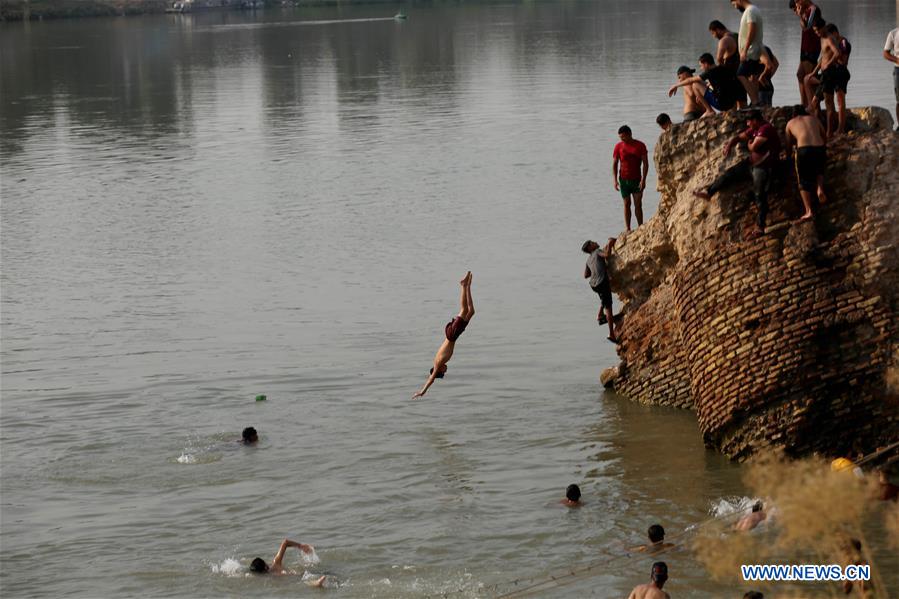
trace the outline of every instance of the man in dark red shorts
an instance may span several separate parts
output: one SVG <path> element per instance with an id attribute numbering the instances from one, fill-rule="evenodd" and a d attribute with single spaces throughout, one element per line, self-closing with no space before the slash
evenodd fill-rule
<path id="1" fill-rule="evenodd" d="M 800 21 L 801 30 L 800 61 L 797 73 L 799 84 L 801 102 L 805 107 L 811 102 L 811 98 L 807 98 L 807 91 L 804 83 L 806 76 L 814 72 L 821 52 L 821 42 L 819 37 L 813 29 L 813 24 L 822 18 L 820 9 L 809 0 L 796 0 L 793 9 Z"/>
<path id="2" fill-rule="evenodd" d="M 472 274 L 469 270 L 460 283 L 461 287 L 460 308 L 459 314 L 448 323 L 445 328 L 446 338 L 439 349 L 435 356 L 433 365 L 429 377 L 422 389 L 413 395 L 413 399 L 423 397 L 436 378 L 443 378 L 447 369 L 447 363 L 452 357 L 456 340 L 463 333 L 475 312 L 471 292 Z"/>

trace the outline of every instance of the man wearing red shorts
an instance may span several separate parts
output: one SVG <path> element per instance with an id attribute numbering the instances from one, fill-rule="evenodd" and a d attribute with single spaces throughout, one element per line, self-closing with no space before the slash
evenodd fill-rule
<path id="1" fill-rule="evenodd" d="M 452 357 L 456 340 L 464 331 L 475 313 L 471 293 L 472 272 L 468 271 L 466 275 L 460 282 L 461 287 L 460 308 L 459 314 L 450 321 L 445 327 L 446 338 L 436 353 L 430 375 L 422 389 L 413 395 L 413 399 L 423 397 L 436 378 L 443 378 L 447 370 L 447 363 Z"/>

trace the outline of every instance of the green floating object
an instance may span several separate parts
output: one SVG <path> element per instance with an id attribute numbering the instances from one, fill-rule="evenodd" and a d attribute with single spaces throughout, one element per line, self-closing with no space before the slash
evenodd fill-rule
<path id="1" fill-rule="evenodd" d="M 266 395 L 262 394 L 255 396 L 255 401 L 259 402 L 260 401 L 266 401 L 267 398 Z"/>

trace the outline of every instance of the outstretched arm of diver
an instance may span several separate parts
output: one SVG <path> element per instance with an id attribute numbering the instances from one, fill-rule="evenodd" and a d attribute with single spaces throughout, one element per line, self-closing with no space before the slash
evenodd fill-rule
<path id="1" fill-rule="evenodd" d="M 428 379 L 422 389 L 413 395 L 413 399 L 415 399 L 424 396 L 430 387 L 433 383 L 437 375 L 439 365 L 435 363 L 434 370 L 430 375 Z"/>

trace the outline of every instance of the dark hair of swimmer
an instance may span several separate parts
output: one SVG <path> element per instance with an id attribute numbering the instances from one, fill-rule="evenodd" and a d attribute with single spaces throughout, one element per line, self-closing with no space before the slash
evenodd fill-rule
<path id="1" fill-rule="evenodd" d="M 672 123 L 670 116 L 666 113 L 660 113 L 656 119 L 656 123 L 661 126 Z"/>
<path id="2" fill-rule="evenodd" d="M 752 512 L 758 512 L 762 511 L 763 507 L 763 503 L 761 501 L 757 501 L 752 507 Z"/>
<path id="3" fill-rule="evenodd" d="M 794 117 L 800 116 L 804 116 L 808 114 L 804 106 L 802 105 L 795 105 L 792 110 L 792 113 Z"/>
<path id="4" fill-rule="evenodd" d="M 629 126 L 625 125 L 622 125 L 618 130 L 618 134 L 627 134 L 631 136 L 632 132 Z"/>
<path id="5" fill-rule="evenodd" d="M 718 31 L 727 30 L 724 24 L 718 20 L 714 20 L 710 22 L 709 27 L 708 26 L 709 31 Z"/>
<path id="6" fill-rule="evenodd" d="M 715 60 L 713 56 L 709 53 L 703 53 L 699 58 L 699 62 L 702 64 L 706 64 L 711 66 L 715 66 Z"/>
<path id="7" fill-rule="evenodd" d="M 566 497 L 569 501 L 574 502 L 578 502 L 581 496 L 581 492 L 577 484 L 570 484 L 566 489 Z"/>
<path id="8" fill-rule="evenodd" d="M 648 532 L 648 538 L 652 543 L 656 543 L 660 542 L 664 540 L 665 533 L 664 528 L 658 524 L 654 524 L 649 527 Z"/>
<path id="9" fill-rule="evenodd" d="M 246 427 L 242 432 L 242 442 L 246 444 L 252 444 L 258 442 L 258 435 L 256 429 L 253 427 Z"/>
<path id="10" fill-rule="evenodd" d="M 760 592 L 756 591 L 749 591 L 744 594 L 743 599 L 764 599 L 764 595 Z"/>
<path id="11" fill-rule="evenodd" d="M 668 579 L 668 573 L 667 564 L 664 562 L 655 562 L 652 567 L 651 574 L 651 580 L 657 584 L 660 589 Z"/>
<path id="12" fill-rule="evenodd" d="M 255 557 L 252 561 L 250 565 L 250 571 L 254 573 L 265 573 L 269 571 L 269 567 L 263 559 L 259 557 Z"/>
<path id="13" fill-rule="evenodd" d="M 445 366 L 443 372 L 438 372 L 435 378 L 441 379 L 444 378 L 447 369 Z M 433 367 L 429 370 L 429 374 L 433 374 L 434 371 Z"/>

